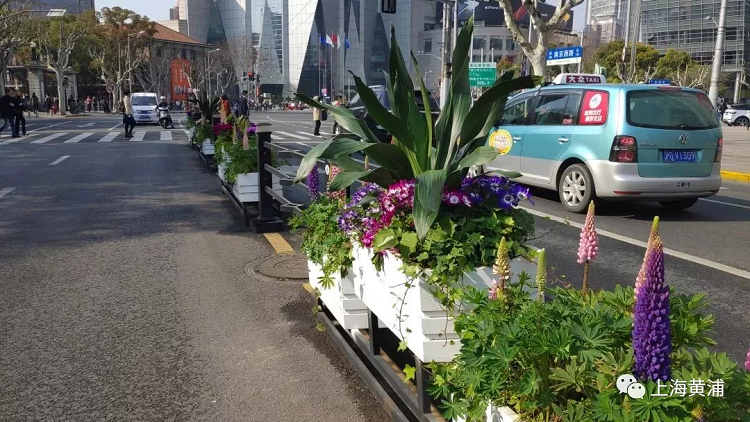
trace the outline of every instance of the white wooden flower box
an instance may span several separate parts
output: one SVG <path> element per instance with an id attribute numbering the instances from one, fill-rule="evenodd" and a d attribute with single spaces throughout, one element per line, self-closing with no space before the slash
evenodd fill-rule
<path id="1" fill-rule="evenodd" d="M 353 279 L 351 271 L 342 279 L 337 273 L 332 276 L 334 283 L 332 287 L 326 288 L 321 285 L 320 280 L 323 274 L 322 269 L 320 266 L 308 260 L 309 281 L 312 287 L 316 288 L 319 292 L 320 298 L 342 327 L 347 330 L 368 328 L 367 309 L 365 305 L 355 294 Z"/>
<path id="2" fill-rule="evenodd" d="M 491 404 L 487 407 L 485 422 L 518 422 L 520 419 L 519 415 L 514 412 L 511 408 L 503 406 L 504 407 L 498 407 Z M 457 418 L 452 421 L 455 422 L 465 422 L 465 419 L 461 418 Z"/>
<path id="3" fill-rule="evenodd" d="M 259 173 L 245 173 L 237 175 L 237 179 L 233 186 L 233 193 L 240 202 L 258 202 L 260 193 L 259 178 Z M 278 177 L 273 176 L 273 190 L 278 191 L 282 189 Z"/>
<path id="4" fill-rule="evenodd" d="M 453 327 L 453 318 L 442 308 L 427 284 L 422 278 L 412 279 L 401 271 L 402 263 L 401 259 L 389 254 L 384 259 L 382 271 L 377 271 L 371 260 L 373 251 L 354 245 L 353 250 L 353 267 L 352 271 L 356 295 L 376 315 L 383 325 L 387 326 L 397 337 L 406 342 L 408 348 L 421 362 L 451 362 L 460 349 L 460 340 Z M 471 273 L 466 273 L 460 283 L 464 286 L 471 286 L 488 291 L 494 277 L 490 268 L 479 268 Z M 518 274 L 525 271 L 533 280 L 536 274 L 536 264 L 520 256 L 511 261 L 511 271 L 515 280 Z M 411 285 L 407 292 L 407 284 Z"/>
<path id="5" fill-rule="evenodd" d="M 217 168 L 217 172 L 218 176 L 222 182 L 227 182 L 226 175 L 226 170 L 228 165 L 231 161 L 231 157 L 227 154 L 226 154 L 224 150 L 224 146 L 222 146 L 222 161 L 218 163 Z"/>
<path id="6" fill-rule="evenodd" d="M 214 145 L 210 139 L 206 139 L 202 142 L 201 147 L 201 151 L 204 156 L 214 155 L 215 151 Z"/>

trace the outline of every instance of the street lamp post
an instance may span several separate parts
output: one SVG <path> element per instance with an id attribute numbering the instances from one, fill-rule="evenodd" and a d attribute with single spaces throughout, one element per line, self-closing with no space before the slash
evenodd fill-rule
<path id="1" fill-rule="evenodd" d="M 725 26 L 726 20 L 727 0 L 722 0 L 721 2 L 720 11 L 717 34 L 710 81 L 709 94 L 709 98 L 714 108 L 716 108 L 718 104 L 718 85 L 721 68 L 721 64 L 723 53 L 723 47 L 726 29 Z"/>
<path id="2" fill-rule="evenodd" d="M 209 55 L 212 53 L 220 51 L 220 48 L 216 48 L 216 49 L 209 51 L 206 52 L 205 59 L 205 77 L 207 81 L 208 85 L 207 90 L 206 89 L 207 96 L 211 96 L 211 82 L 209 72 Z"/>

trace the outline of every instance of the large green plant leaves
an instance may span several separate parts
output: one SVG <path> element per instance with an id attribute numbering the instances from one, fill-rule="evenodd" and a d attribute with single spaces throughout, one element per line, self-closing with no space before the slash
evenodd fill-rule
<path id="1" fill-rule="evenodd" d="M 391 171 L 400 179 L 410 179 L 415 176 L 413 170 L 407 157 L 402 149 L 394 144 L 372 144 L 367 146 L 365 153 L 378 163 L 383 167 Z"/>
<path id="2" fill-rule="evenodd" d="M 346 130 L 366 141 L 371 142 L 379 142 L 377 138 L 367 126 L 364 120 L 357 119 L 351 111 L 345 108 L 321 103 L 304 94 L 296 93 L 295 96 L 301 101 L 312 107 L 328 110 L 333 115 L 336 122 Z"/>
<path id="3" fill-rule="evenodd" d="M 325 141 L 312 148 L 302 159 L 295 178 L 295 183 L 302 181 L 312 170 L 318 159 L 333 159 L 342 156 L 347 156 L 353 153 L 360 151 L 370 144 L 347 138 L 337 138 L 337 139 Z"/>
<path id="4" fill-rule="evenodd" d="M 358 180 L 376 183 L 382 187 L 386 187 L 394 183 L 395 181 L 389 172 L 383 168 L 376 168 L 376 169 L 354 172 L 342 172 L 338 173 L 328 188 L 332 191 L 337 191 L 346 188 Z"/>
<path id="5" fill-rule="evenodd" d="M 447 176 L 447 172 L 443 169 L 438 170 L 429 170 L 417 176 L 417 183 L 415 187 L 413 214 L 415 228 L 419 239 L 423 239 L 438 216 L 441 203 L 443 190 Z"/>

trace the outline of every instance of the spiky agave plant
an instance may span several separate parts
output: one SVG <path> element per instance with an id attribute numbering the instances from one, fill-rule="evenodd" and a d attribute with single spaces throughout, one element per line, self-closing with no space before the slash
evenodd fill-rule
<path id="1" fill-rule="evenodd" d="M 196 105 L 200 111 L 203 119 L 204 124 L 211 124 L 214 112 L 218 111 L 219 104 L 220 98 L 218 97 L 209 98 L 205 90 L 199 92 L 196 98 L 191 99 L 187 100 L 191 103 Z"/>
<path id="2" fill-rule="evenodd" d="M 485 145 L 487 135 L 492 127 L 501 117 L 508 95 L 514 91 L 535 86 L 536 79 L 531 77 L 512 78 L 512 73 L 504 74 L 472 105 L 468 73 L 469 57 L 468 53 L 473 32 L 473 20 L 469 20 L 458 37 L 453 55 L 450 94 L 437 121 L 433 122 L 426 88 L 415 55 L 411 54 L 413 64 L 418 76 L 424 113 L 420 111 L 415 100 L 415 90 L 392 28 L 389 68 L 386 78 L 391 110 L 384 108 L 372 90 L 358 77 L 352 73 L 359 94 L 370 116 L 394 138 L 392 144 L 381 143 L 370 130 L 364 120 L 358 119 L 347 109 L 320 103 L 306 95 L 297 93 L 296 97 L 310 106 L 328 110 L 339 125 L 349 132 L 317 145 L 302 159 L 295 181 L 302 181 L 310 172 L 318 159 L 325 159 L 342 169 L 333 181 L 330 189 L 337 190 L 347 187 L 356 181 L 372 182 L 384 187 L 404 179 L 417 179 L 412 217 L 420 240 L 424 236 L 439 214 L 444 187 L 458 188 L 471 167 L 484 165 L 495 159 L 498 153 L 494 148 Z M 349 155 L 360 150 L 380 165 L 376 168 L 366 169 Z M 519 174 L 507 174 L 512 177 Z"/>

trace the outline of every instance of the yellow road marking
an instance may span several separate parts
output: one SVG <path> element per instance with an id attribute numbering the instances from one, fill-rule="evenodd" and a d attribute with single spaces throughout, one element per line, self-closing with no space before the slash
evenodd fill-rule
<path id="1" fill-rule="evenodd" d="M 275 250 L 276 254 L 281 255 L 293 255 L 295 252 L 289 243 L 278 233 L 264 233 L 264 235 L 267 240 Z"/>
<path id="2" fill-rule="evenodd" d="M 741 182 L 750 183 L 750 174 L 746 173 L 730 171 L 726 171 L 722 170 L 721 172 L 721 176 L 723 180 L 727 180 Z"/>

